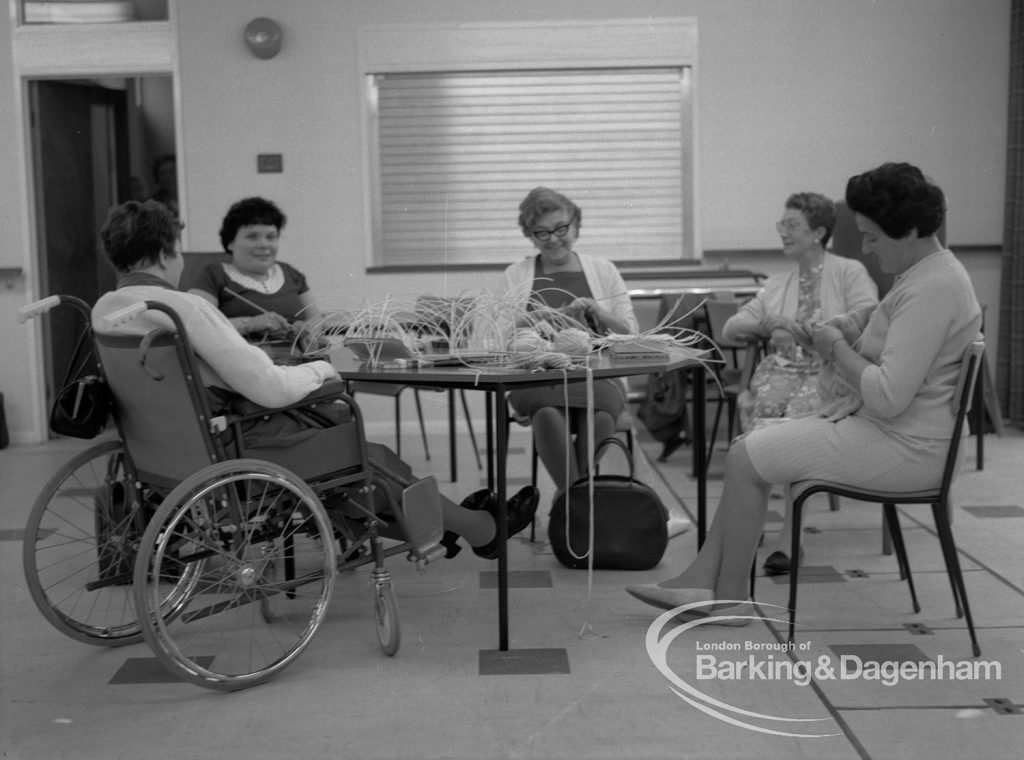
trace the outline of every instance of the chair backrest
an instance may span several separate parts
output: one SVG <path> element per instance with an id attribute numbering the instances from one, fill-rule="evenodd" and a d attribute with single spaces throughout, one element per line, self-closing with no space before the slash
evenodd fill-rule
<path id="1" fill-rule="evenodd" d="M 706 313 L 701 307 L 703 303 L 708 297 L 706 293 L 685 292 L 681 295 L 662 295 L 661 312 L 658 319 L 658 323 L 664 325 L 667 331 L 686 329 L 695 330 L 701 330 L 706 328 Z"/>
<path id="2" fill-rule="evenodd" d="M 945 465 L 941 487 L 943 495 L 947 494 L 957 469 L 961 441 L 967 413 L 970 410 L 985 346 L 984 341 L 975 340 L 965 348 L 952 401 L 955 418 L 955 424 Z"/>
<path id="3" fill-rule="evenodd" d="M 199 275 L 206 266 L 211 263 L 225 263 L 231 260 L 230 256 L 222 251 L 217 252 L 182 252 L 183 269 L 179 284 L 180 290 L 187 291 L 192 286 Z"/>
<path id="4" fill-rule="evenodd" d="M 707 316 L 709 336 L 721 348 L 739 348 L 744 346 L 746 342 L 739 342 L 729 341 L 724 338 L 724 327 L 729 318 L 736 314 L 740 307 L 740 301 L 708 299 L 704 304 Z"/>
<path id="5" fill-rule="evenodd" d="M 142 480 L 154 486 L 170 488 L 200 469 L 223 458 L 209 431 L 209 409 L 192 350 L 177 332 L 161 331 L 144 337 L 95 335 L 97 354 L 105 377 L 114 398 L 114 418 L 134 468 Z"/>

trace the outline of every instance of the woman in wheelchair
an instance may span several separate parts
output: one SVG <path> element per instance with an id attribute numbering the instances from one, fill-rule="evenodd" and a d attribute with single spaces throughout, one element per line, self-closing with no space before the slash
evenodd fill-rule
<path id="1" fill-rule="evenodd" d="M 205 298 L 177 290 L 183 266 L 179 243 L 180 223 L 163 205 L 151 201 L 124 203 L 111 211 L 100 233 L 104 249 L 118 275 L 118 287 L 100 297 L 92 311 L 93 329 L 99 334 L 145 335 L 155 328 L 168 326 L 167 316 L 151 310 L 132 320 L 111 328 L 103 317 L 140 302 L 157 301 L 172 307 L 181 317 L 199 362 L 204 385 L 220 393 L 232 392 L 262 407 L 282 407 L 296 402 L 340 376 L 327 361 L 314 361 L 293 366 L 276 365 L 267 353 L 246 341 L 229 319 Z M 459 551 L 458 538 L 463 537 L 478 555 L 487 559 L 497 558 L 496 499 L 485 489 L 470 495 L 459 505 L 441 496 L 446 556 L 451 558 Z M 383 445 L 367 443 L 369 458 L 376 481 L 404 487 L 415 481 L 408 466 Z M 508 535 L 513 536 L 531 523 L 538 502 L 537 489 L 527 486 L 507 501 Z"/>
<path id="2" fill-rule="evenodd" d="M 669 610 L 688 604 L 700 605 L 682 614 L 690 619 L 738 611 L 742 617 L 712 618 L 707 622 L 724 625 L 749 624 L 749 576 L 765 520 L 770 485 L 820 479 L 857 488 L 901 492 L 934 488 L 941 480 L 955 421 L 952 404 L 966 348 L 980 337 L 982 314 L 966 269 L 936 236 L 945 215 L 945 194 L 915 167 L 905 163 L 888 163 L 848 180 L 845 197 L 861 233 L 864 251 L 877 256 L 884 271 L 898 275 L 894 287 L 872 311 L 859 337 L 852 336 L 841 319 L 803 325 L 800 331 L 856 399 L 845 398 L 842 412 L 827 417 L 825 412 L 752 431 L 734 442 L 728 451 L 722 496 L 704 545 L 693 562 L 681 573 L 659 583 L 627 587 L 628 593 L 650 605 Z"/>

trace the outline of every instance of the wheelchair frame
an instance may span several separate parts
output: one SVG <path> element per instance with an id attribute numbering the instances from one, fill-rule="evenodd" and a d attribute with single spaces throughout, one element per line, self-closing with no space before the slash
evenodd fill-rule
<path id="1" fill-rule="evenodd" d="M 159 328 L 142 337 L 91 335 L 99 370 L 114 398 L 112 416 L 118 435 L 79 454 L 56 473 L 39 494 L 28 521 L 23 550 L 24 570 L 32 597 L 40 611 L 60 632 L 85 643 L 117 647 L 144 639 L 162 664 L 182 679 L 213 690 L 235 690 L 262 683 L 289 666 L 309 644 L 325 616 L 337 572 L 371 563 L 376 632 L 382 651 L 394 656 L 401 642 L 398 608 L 385 558 L 402 553 L 423 565 L 442 556 L 440 506 L 433 477 L 411 484 L 397 499 L 389 487 L 381 487 L 396 523 L 390 525 L 375 512 L 370 496 L 375 488 L 359 408 L 340 383 L 331 383 L 293 405 L 238 415 L 212 415 L 197 361 L 179 314 L 160 302 L 146 301 L 107 317 L 112 326 L 154 309 L 170 318 L 173 329 Z M 311 447 L 245 449 L 243 429 L 247 423 L 276 414 L 302 413 L 341 401 L 352 417 L 328 428 Z M 90 319 L 89 305 L 73 296 L 53 296 L 22 307 L 21 321 L 70 304 Z M 326 444 L 353 451 L 337 451 L 339 465 L 325 473 L 309 467 L 310 456 Z M 405 505 L 427 499 L 429 508 L 406 510 Z M 185 403 L 192 415 L 166 415 Z M 400 542 L 386 548 L 385 537 Z"/>

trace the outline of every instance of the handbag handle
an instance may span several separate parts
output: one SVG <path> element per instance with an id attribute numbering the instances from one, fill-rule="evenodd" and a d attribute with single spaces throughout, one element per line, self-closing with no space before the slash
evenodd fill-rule
<path id="1" fill-rule="evenodd" d="M 629 466 L 629 478 L 634 480 L 634 463 L 633 458 L 626 444 L 620 438 L 613 436 L 609 436 L 603 440 L 597 445 L 594 456 L 595 466 L 595 474 L 599 474 L 599 462 L 601 457 L 607 448 L 612 446 L 616 446 L 621 449 Z"/>

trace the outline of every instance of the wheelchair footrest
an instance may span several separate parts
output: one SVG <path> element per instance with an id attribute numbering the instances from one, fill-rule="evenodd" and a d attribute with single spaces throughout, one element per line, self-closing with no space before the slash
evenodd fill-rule
<path id="1" fill-rule="evenodd" d="M 438 553 L 430 551 L 437 548 L 443 533 L 443 518 L 439 492 L 435 477 L 428 476 L 405 488 L 402 493 L 401 506 L 405 523 L 406 538 L 416 553 L 429 561 Z M 443 549 L 440 556 L 444 556 Z"/>

